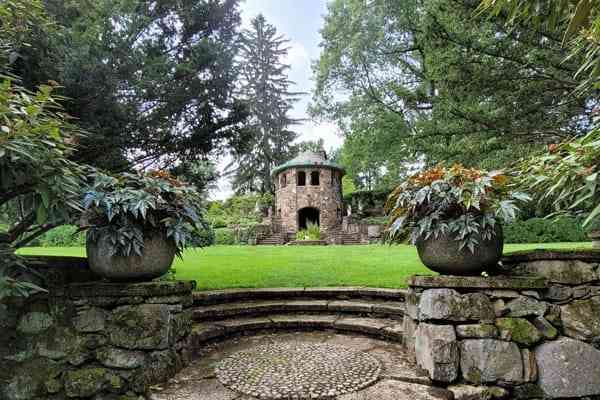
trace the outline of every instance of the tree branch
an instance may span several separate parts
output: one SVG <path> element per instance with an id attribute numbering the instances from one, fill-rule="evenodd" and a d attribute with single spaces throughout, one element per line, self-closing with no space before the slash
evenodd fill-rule
<path id="1" fill-rule="evenodd" d="M 43 224 L 38 230 L 19 241 L 15 244 L 12 246 L 16 249 L 22 247 L 36 238 L 48 231 L 58 226 L 58 224 Z"/>
<path id="2" fill-rule="evenodd" d="M 27 231 L 28 228 L 34 223 L 35 219 L 35 213 L 31 212 L 25 217 L 16 225 L 8 231 L 9 242 L 13 242 L 20 236 Z"/>

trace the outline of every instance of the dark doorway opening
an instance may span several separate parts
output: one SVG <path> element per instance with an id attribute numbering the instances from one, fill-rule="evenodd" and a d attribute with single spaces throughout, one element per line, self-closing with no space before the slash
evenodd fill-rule
<path id="1" fill-rule="evenodd" d="M 298 211 L 298 230 L 306 229 L 309 223 L 320 225 L 320 213 L 318 209 L 311 207 L 306 207 Z"/>

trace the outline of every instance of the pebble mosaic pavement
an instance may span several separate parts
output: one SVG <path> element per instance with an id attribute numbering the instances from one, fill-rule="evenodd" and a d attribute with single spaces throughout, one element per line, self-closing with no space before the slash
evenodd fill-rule
<path id="1" fill-rule="evenodd" d="M 404 351 L 401 345 L 359 335 L 349 335 L 326 331 L 324 332 L 294 332 L 268 333 L 230 338 L 221 342 L 213 343 L 203 347 L 189 366 L 181 371 L 166 384 L 154 386 L 148 400 L 255 400 L 261 398 L 228 388 L 218 380 L 219 366 L 223 366 L 230 357 L 236 358 L 236 354 L 251 352 L 255 352 L 262 347 L 282 349 L 295 343 L 298 348 L 319 348 L 307 345 L 322 345 L 337 349 L 344 348 L 355 353 L 364 354 L 377 360 L 381 368 L 378 380 L 360 390 L 321 398 L 331 400 L 450 400 L 447 396 L 439 393 L 439 389 L 435 388 L 426 376 L 418 370 Z M 280 399 L 301 399 L 293 394 Z"/>
<path id="2" fill-rule="evenodd" d="M 380 362 L 372 355 L 343 346 L 324 343 L 307 343 L 292 341 L 260 345 L 250 349 L 236 353 L 222 360 L 216 367 L 216 376 L 221 383 L 230 389 L 262 399 L 322 399 L 360 390 L 374 383 L 379 377 L 381 370 Z"/>

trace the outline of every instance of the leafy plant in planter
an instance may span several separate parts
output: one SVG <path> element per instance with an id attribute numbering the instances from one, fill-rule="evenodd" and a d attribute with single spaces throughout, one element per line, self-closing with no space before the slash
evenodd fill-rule
<path id="1" fill-rule="evenodd" d="M 499 171 L 487 171 L 467 168 L 457 164 L 449 168 L 438 166 L 412 176 L 395 188 L 390 195 L 386 204 L 386 212 L 391 216 L 386 232 L 387 242 L 410 237 L 410 241 L 417 245 L 421 259 L 429 268 L 443 273 L 466 274 L 475 274 L 497 262 L 502 252 L 502 233 L 500 223 L 514 220 L 518 210 L 516 202 L 530 200 L 526 194 L 511 191 L 508 185 L 508 177 Z"/>
<path id="2" fill-rule="evenodd" d="M 126 173 L 115 177 L 100 173 L 95 173 L 94 182 L 87 192 L 84 199 L 84 229 L 88 229 L 87 241 L 88 253 L 91 268 L 101 275 L 113 280 L 140 280 L 149 279 L 162 275 L 169 267 L 175 254 L 181 256 L 183 250 L 192 238 L 195 232 L 204 228 L 202 200 L 196 190 L 162 171 L 155 171 L 148 173 Z"/>

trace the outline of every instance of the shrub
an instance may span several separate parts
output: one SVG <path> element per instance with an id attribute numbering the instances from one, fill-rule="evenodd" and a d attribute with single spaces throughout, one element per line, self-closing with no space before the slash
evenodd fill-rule
<path id="1" fill-rule="evenodd" d="M 215 244 L 215 230 L 211 227 L 207 226 L 207 227 L 197 230 L 193 232 L 191 237 L 190 244 L 193 247 L 207 247 Z"/>
<path id="2" fill-rule="evenodd" d="M 296 233 L 296 239 L 299 240 L 320 240 L 321 236 L 320 229 L 319 225 L 315 224 L 309 223 L 306 229 L 301 230 Z"/>
<path id="3" fill-rule="evenodd" d="M 252 225 L 260 222 L 273 202 L 273 196 L 269 194 L 250 193 L 245 195 L 234 196 L 224 201 L 214 201 L 209 204 L 206 216 L 208 220 L 214 228 L 218 228 L 227 226 L 248 225 Z"/>
<path id="4" fill-rule="evenodd" d="M 215 234 L 215 244 L 220 245 L 232 245 L 236 244 L 236 238 L 234 230 L 229 228 L 218 228 L 214 230 Z"/>
<path id="5" fill-rule="evenodd" d="M 235 244 L 240 244 L 244 245 L 249 244 L 250 240 L 256 239 L 256 223 L 254 223 L 249 225 L 236 227 L 234 230 L 235 238 Z"/>
<path id="6" fill-rule="evenodd" d="M 81 232 L 78 232 L 78 227 L 73 225 L 65 225 L 58 227 L 51 230 L 39 238 L 39 245 L 45 247 L 68 247 L 85 246 L 85 233 Z"/>
<path id="7" fill-rule="evenodd" d="M 564 242 L 579 242 L 588 240 L 586 233 L 582 225 L 582 219 L 571 217 L 560 217 L 555 219 L 533 218 L 526 220 L 518 220 L 504 226 L 504 235 L 506 243 L 541 243 Z"/>
<path id="8" fill-rule="evenodd" d="M 546 154 L 533 156 L 516 167 L 521 185 L 534 194 L 536 201 L 550 201 L 556 212 L 571 215 L 577 215 L 583 212 L 586 217 L 583 221 L 583 225 L 587 227 L 595 222 L 600 224 L 600 126 L 597 126 L 584 136 L 563 143 L 550 145 Z"/>

